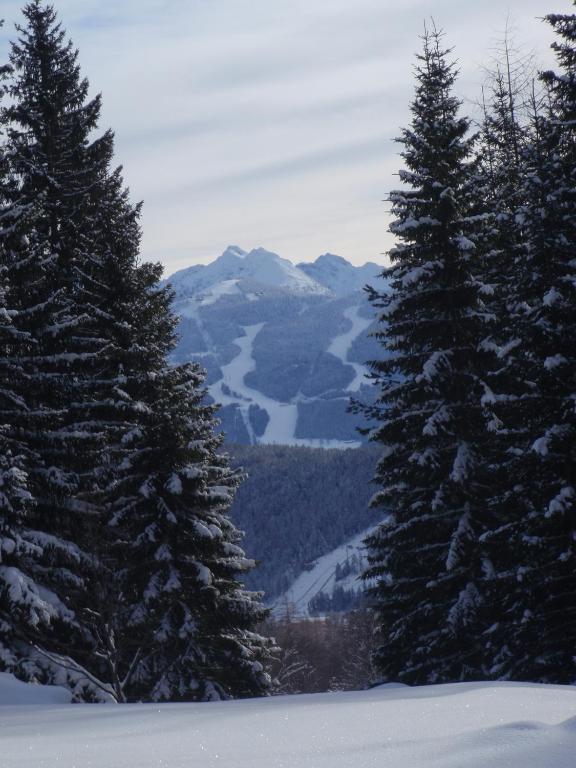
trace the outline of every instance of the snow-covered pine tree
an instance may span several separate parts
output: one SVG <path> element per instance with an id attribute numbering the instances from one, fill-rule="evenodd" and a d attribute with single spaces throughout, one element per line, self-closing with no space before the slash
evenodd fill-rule
<path id="1" fill-rule="evenodd" d="M 548 92 L 547 109 L 533 115 L 532 141 L 526 154 L 525 197 L 523 212 L 526 249 L 516 284 L 516 333 L 521 343 L 515 364 L 525 384 L 525 394 L 510 408 L 509 421 L 517 434 L 516 457 L 511 473 L 514 480 L 515 520 L 486 540 L 485 550 L 496 570 L 494 603 L 501 606 L 500 619 L 492 628 L 490 641 L 497 653 L 495 673 L 504 678 L 573 684 L 576 678 L 574 650 L 576 642 L 576 573 L 575 568 L 576 512 L 576 361 L 573 341 L 576 331 L 576 79 L 576 14 L 545 17 L 562 39 L 553 44 L 562 72 L 541 75 Z"/>
<path id="2" fill-rule="evenodd" d="M 123 294 L 126 318 L 124 345 L 131 362 L 123 365 L 125 394 L 131 423 L 111 452 L 117 470 L 113 479 L 108 530 L 113 577 L 110 583 L 115 594 L 115 613 L 109 617 L 114 636 L 115 680 L 119 698 L 127 700 L 198 700 L 266 694 L 271 684 L 263 666 L 271 643 L 255 632 L 255 626 L 267 616 L 256 595 L 244 590 L 239 580 L 252 565 L 239 546 L 241 537 L 227 514 L 240 477 L 230 470 L 227 457 L 219 452 L 222 437 L 216 435 L 215 407 L 204 404 L 204 373 L 195 365 L 172 368 L 166 365 L 166 354 L 173 348 L 175 319 L 170 310 L 171 291 L 157 286 L 158 268 L 145 264 L 134 272 L 133 292 Z"/>
<path id="3" fill-rule="evenodd" d="M 226 459 L 216 454 L 217 443 L 211 409 L 200 405 L 202 379 L 197 369 L 171 369 L 165 358 L 174 345 L 175 319 L 169 311 L 170 293 L 155 286 L 161 274 L 158 265 L 138 264 L 139 208 L 131 206 L 119 171 L 109 171 L 113 140 L 110 131 L 91 143 L 89 135 L 98 122 L 100 98 L 86 102 L 87 82 L 80 78 L 77 55 L 57 23 L 53 9 L 35 0 L 24 8 L 28 25 L 13 48 L 12 63 L 16 73 L 11 91 L 15 105 L 5 110 L 13 173 L 20 181 L 18 192 L 23 200 L 42 201 L 43 213 L 37 230 L 48 254 L 47 279 L 40 281 L 49 299 L 67 312 L 67 322 L 56 316 L 47 335 L 41 323 L 28 329 L 36 341 L 34 365 L 48 367 L 49 392 L 35 390 L 35 408 L 59 425 L 46 436 L 41 426 L 28 436 L 37 455 L 68 485 L 66 494 L 43 488 L 44 472 L 32 471 L 38 490 L 37 516 L 54 534 L 70 536 L 93 561 L 83 574 L 72 573 L 78 582 L 72 603 L 89 642 L 84 646 L 72 644 L 71 655 L 87 666 L 95 682 L 120 701 L 129 698 L 200 698 L 265 692 L 269 682 L 259 660 L 267 643 L 251 630 L 264 613 L 254 596 L 245 593 L 235 578 L 249 565 L 237 544 L 238 534 L 225 514 L 232 478 Z M 174 496 L 179 472 L 186 481 L 173 514 L 164 495 Z M 221 527 L 210 545 L 201 536 L 211 529 L 199 523 L 207 517 L 210 525 Z M 212 587 L 205 584 L 210 567 L 214 573 Z M 72 398 L 72 407 L 64 408 L 64 398 Z M 182 577 L 179 589 L 171 578 Z M 162 531 L 168 519 L 169 534 Z"/>
<path id="4" fill-rule="evenodd" d="M 370 363 L 379 394 L 375 408 L 364 408 L 368 417 L 379 420 L 370 438 L 384 445 L 375 480 L 381 486 L 372 503 L 391 511 L 391 517 L 367 541 L 371 553 L 366 577 L 377 581 L 369 591 L 375 607 L 381 640 L 374 661 L 383 678 L 417 684 L 478 678 L 481 673 L 482 648 L 477 633 L 477 615 L 482 603 L 483 566 L 478 550 L 478 538 L 490 525 L 487 515 L 488 466 L 485 459 L 489 434 L 485 422 L 491 418 L 481 403 L 487 390 L 481 375 L 489 353 L 480 349 L 489 321 L 482 303 L 483 284 L 477 277 L 483 262 L 478 231 L 485 221 L 477 206 L 469 121 L 459 115 L 459 100 L 451 93 L 457 73 L 441 43 L 441 33 L 425 31 L 423 53 L 418 57 L 416 94 L 412 106 L 412 122 L 399 139 L 407 168 L 399 173 L 405 187 L 391 194 L 395 219 L 390 228 L 400 242 L 389 254 L 392 266 L 384 272 L 392 287 L 389 295 L 372 294 L 372 302 L 381 310 L 378 337 L 388 353 L 384 359 Z"/>
<path id="5" fill-rule="evenodd" d="M 271 682 L 263 667 L 269 643 L 253 630 L 267 615 L 255 594 L 245 591 L 239 580 L 253 565 L 239 546 L 241 537 L 227 515 L 239 477 L 229 469 L 227 457 L 217 453 L 222 439 L 215 435 L 214 407 L 203 404 L 203 374 L 195 365 L 161 371 L 153 415 L 144 431 L 142 444 L 147 450 L 135 464 L 133 494 L 122 499 L 115 520 L 125 542 L 125 636 L 131 644 L 138 637 L 139 662 L 129 686 L 129 698 L 160 700 L 201 700 L 266 694 Z"/>
<path id="6" fill-rule="evenodd" d="M 158 285 L 162 270 L 159 264 L 139 263 L 139 206 L 131 206 L 118 169 L 100 185 L 99 209 L 105 211 L 93 233 L 99 255 L 98 276 L 91 289 L 97 322 L 111 345 L 101 374 L 113 392 L 106 414 L 108 433 L 106 482 L 98 499 L 104 512 L 97 538 L 101 568 L 93 584 L 94 628 L 106 679 L 111 681 L 117 700 L 186 699 L 252 695 L 268 691 L 269 679 L 262 666 L 270 643 L 253 631 L 265 614 L 255 595 L 244 592 L 238 580 L 251 565 L 238 545 L 240 536 L 226 514 L 239 476 L 231 474 L 226 457 L 217 453 L 222 439 L 215 435 L 214 407 L 202 404 L 204 375 L 197 366 L 169 367 L 166 360 L 175 345 L 176 319 L 171 310 L 171 291 Z M 205 585 L 208 572 L 213 573 L 213 585 Z"/>
<path id="7" fill-rule="evenodd" d="M 55 334 L 55 318 L 66 316 L 65 301 L 51 280 L 57 268 L 56 259 L 41 233 L 44 199 L 23 193 L 21 176 L 14 169 L 13 146 L 2 146 L 0 177 L 0 271 L 2 282 L 2 311 L 0 381 L 0 419 L 3 445 L 0 526 L 2 533 L 1 623 L 4 667 L 25 679 L 68 684 L 78 697 L 106 698 L 106 693 L 93 681 L 76 659 L 67 657 L 69 646 L 87 647 L 89 637 L 71 606 L 71 598 L 83 583 L 78 573 L 91 567 L 92 559 L 83 553 L 75 543 L 55 530 L 54 521 L 39 513 L 39 506 L 30 491 L 47 485 L 40 478 L 58 470 L 49 468 L 35 449 L 39 430 L 49 434 L 58 429 L 61 414 L 47 398 L 38 395 L 50 390 L 50 378 L 55 375 L 54 359 L 48 355 L 38 336 L 39 328 Z M 5 109 L 2 115 L 4 127 L 7 122 Z M 27 477 L 35 473 L 35 482 Z"/>
<path id="8" fill-rule="evenodd" d="M 491 468 L 489 503 L 491 526 L 480 538 L 484 564 L 482 622 L 484 653 L 483 674 L 487 677 L 501 677 L 502 647 L 495 627 L 505 632 L 509 621 L 511 592 L 504 592 L 500 564 L 509 569 L 517 559 L 518 553 L 510 544 L 515 529 L 524 512 L 517 481 L 517 449 L 525 439 L 526 429 L 519 415 L 520 404 L 527 391 L 519 360 L 523 354 L 518 327 L 518 300 L 517 287 L 526 265 L 525 220 L 526 187 L 524 183 L 527 144 L 529 140 L 525 108 L 530 85 L 530 74 L 525 71 L 526 62 L 514 61 L 507 36 L 494 69 L 490 74 L 484 93 L 484 115 L 476 152 L 479 160 L 477 169 L 479 204 L 486 216 L 482 232 L 484 300 L 486 310 L 494 317 L 480 346 L 492 355 L 483 374 L 487 389 L 484 400 L 495 414 L 489 425 L 491 437 L 485 454 Z"/>

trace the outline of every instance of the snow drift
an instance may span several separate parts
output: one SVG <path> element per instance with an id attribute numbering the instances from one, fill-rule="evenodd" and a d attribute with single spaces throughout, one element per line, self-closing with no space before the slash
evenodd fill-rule
<path id="1" fill-rule="evenodd" d="M 387 686 L 361 692 L 290 696 L 253 700 L 199 704 L 143 705 L 48 705 L 38 698 L 38 707 L 6 706 L 11 684 L 5 675 L 0 680 L 0 717 L 2 741 L 0 768 L 190 768 L 362 768 L 573 768 L 576 749 L 576 689 L 571 687 L 502 683 L 461 684 L 415 688 Z"/>

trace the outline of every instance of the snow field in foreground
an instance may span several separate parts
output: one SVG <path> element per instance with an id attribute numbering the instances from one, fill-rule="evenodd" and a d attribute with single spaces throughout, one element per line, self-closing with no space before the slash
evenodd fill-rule
<path id="1" fill-rule="evenodd" d="M 289 696 L 255 700 L 200 704 L 135 705 L 66 705 L 0 706 L 0 768 L 199 768 L 425 768 L 574 768 L 576 751 L 576 688 L 504 683 L 477 683 L 411 688 L 391 686 L 360 692 Z M 10 692 L 0 698 L 6 703 Z"/>

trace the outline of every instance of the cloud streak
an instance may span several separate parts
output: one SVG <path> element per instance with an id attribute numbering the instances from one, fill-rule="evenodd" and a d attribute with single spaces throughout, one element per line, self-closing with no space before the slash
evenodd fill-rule
<path id="1" fill-rule="evenodd" d="M 103 127 L 113 126 L 117 137 L 117 162 L 124 164 L 126 179 L 137 199 L 144 199 L 144 256 L 163 259 L 169 270 L 217 255 L 231 241 L 267 245 L 296 260 L 311 259 L 329 249 L 358 262 L 376 259 L 390 245 L 383 197 L 397 183 L 393 175 L 399 165 L 394 138 L 409 119 L 408 105 L 412 96 L 414 52 L 419 50 L 423 20 L 433 14 L 461 62 L 460 95 L 477 98 L 482 75 L 477 64 L 489 58 L 491 46 L 507 19 L 500 0 L 487 0 L 481 5 L 452 0 L 306 0 L 122 0 L 56 0 L 62 21 L 80 51 L 80 61 L 94 92 L 103 91 Z M 508 0 L 507 7 L 516 21 L 519 40 L 536 49 L 547 65 L 549 32 L 535 17 L 542 14 L 542 0 Z M 11 22 L 19 19 L 19 2 L 4 0 L 2 14 L 7 22 L 0 38 L 5 55 L 7 37 L 13 36 Z"/>

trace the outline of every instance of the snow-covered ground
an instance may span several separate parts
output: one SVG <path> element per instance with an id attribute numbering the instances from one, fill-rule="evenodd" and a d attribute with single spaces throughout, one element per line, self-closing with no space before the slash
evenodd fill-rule
<path id="1" fill-rule="evenodd" d="M 0 707 L 9 706 L 35 706 L 59 704 L 66 704 L 70 702 L 71 696 L 66 689 L 55 686 L 46 686 L 26 684 L 16 679 L 12 675 L 5 673 L 0 673 Z M 2 736 L 2 714 L 6 711 L 0 708 L 0 740 Z"/>
<path id="2" fill-rule="evenodd" d="M 10 705 L 1 691 L 4 681 L 0 680 L 0 768 L 199 768 L 574 768 L 576 751 L 576 688 L 525 684 L 460 684 L 419 688 L 383 687 L 361 692 L 289 696 L 222 703 L 151 705 L 48 705 L 39 700 L 37 706 Z"/>
<path id="3" fill-rule="evenodd" d="M 374 528 L 369 528 L 315 561 L 310 569 L 302 572 L 296 579 L 288 590 L 276 599 L 273 609 L 274 615 L 278 617 L 285 616 L 288 606 L 292 615 L 305 617 L 310 615 L 308 607 L 310 600 L 321 592 L 331 596 L 337 585 L 347 590 L 360 588 L 358 573 L 353 573 L 340 581 L 336 581 L 336 572 L 337 566 L 343 566 L 350 557 L 356 555 L 365 560 L 365 548 L 362 542 Z"/>

